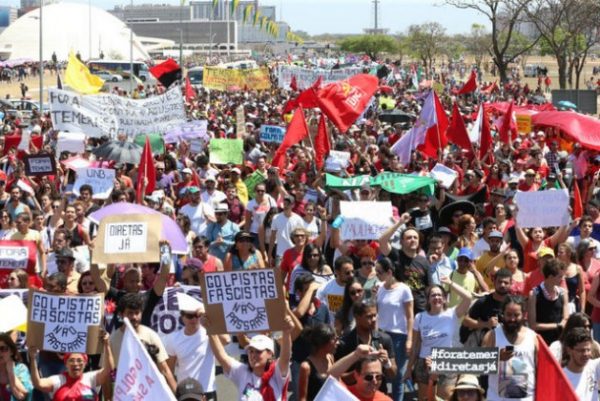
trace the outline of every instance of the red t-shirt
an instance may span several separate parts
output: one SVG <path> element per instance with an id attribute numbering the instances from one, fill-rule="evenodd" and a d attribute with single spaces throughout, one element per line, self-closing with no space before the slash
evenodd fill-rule
<path id="1" fill-rule="evenodd" d="M 293 247 L 283 252 L 282 259 L 280 265 L 280 270 L 286 274 L 286 288 L 289 292 L 290 284 L 290 279 L 292 270 L 302 261 L 303 252 L 299 252 Z"/>
<path id="2" fill-rule="evenodd" d="M 544 281 L 544 277 L 541 269 L 538 268 L 529 274 L 525 281 L 525 283 L 523 295 L 527 297 L 532 289 L 536 287 Z M 568 290 L 564 277 L 561 281 L 561 287 Z"/>
<path id="3" fill-rule="evenodd" d="M 346 385 L 346 387 L 354 396 L 358 398 L 359 401 L 392 401 L 392 399 L 383 393 L 379 391 L 376 391 L 373 397 L 368 398 L 360 396 L 357 390 L 354 385 L 350 386 Z"/>
<path id="4" fill-rule="evenodd" d="M 523 270 L 526 274 L 540 269 L 537 269 L 537 251 L 540 249 L 533 251 L 533 242 L 529 239 L 525 247 L 524 252 L 524 259 Z M 550 239 L 544 239 L 541 246 L 552 248 L 551 244 Z"/>

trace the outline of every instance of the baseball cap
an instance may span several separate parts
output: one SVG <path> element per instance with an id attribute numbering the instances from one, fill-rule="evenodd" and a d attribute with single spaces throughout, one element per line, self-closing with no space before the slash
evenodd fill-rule
<path id="1" fill-rule="evenodd" d="M 177 385 L 176 392 L 176 396 L 178 401 L 190 400 L 194 400 L 201 401 L 203 396 L 204 390 L 201 384 L 196 379 L 188 378 L 183 380 Z"/>
<path id="2" fill-rule="evenodd" d="M 269 350 L 274 354 L 274 343 L 272 339 L 265 335 L 260 334 L 253 337 L 245 348 L 246 350 L 249 348 L 253 348 L 259 351 Z"/>
<path id="3" fill-rule="evenodd" d="M 193 174 L 192 170 L 189 168 L 184 168 L 182 171 L 183 174 Z"/>
<path id="4" fill-rule="evenodd" d="M 526 177 L 528 175 L 534 175 L 536 174 L 534 170 L 532 169 L 527 169 L 525 173 Z"/>
<path id="5" fill-rule="evenodd" d="M 192 194 L 200 192 L 200 189 L 196 186 L 191 186 L 187 188 L 187 192 Z"/>
<path id="6" fill-rule="evenodd" d="M 227 203 L 216 203 L 214 207 L 214 211 L 217 213 L 222 212 L 229 212 L 229 208 Z"/>
<path id="7" fill-rule="evenodd" d="M 238 168 L 236 167 L 232 169 L 231 170 L 232 173 L 237 173 L 235 174 L 241 175 L 241 170 Z"/>
<path id="8" fill-rule="evenodd" d="M 212 182 L 216 182 L 216 178 L 214 176 L 210 175 L 205 178 L 205 182 L 212 181 Z"/>
<path id="9" fill-rule="evenodd" d="M 457 259 L 461 257 L 465 257 L 470 260 L 474 260 L 474 257 L 472 252 L 471 249 L 467 248 L 468 247 L 464 247 L 460 249 L 458 254 L 456 258 Z"/>
<path id="10" fill-rule="evenodd" d="M 555 257 L 555 255 L 553 249 L 548 247 L 540 247 L 536 255 L 538 259 L 546 256 L 550 256 Z"/>
<path id="11" fill-rule="evenodd" d="M 489 233 L 488 238 L 503 238 L 503 234 L 499 231 L 495 230 Z"/>

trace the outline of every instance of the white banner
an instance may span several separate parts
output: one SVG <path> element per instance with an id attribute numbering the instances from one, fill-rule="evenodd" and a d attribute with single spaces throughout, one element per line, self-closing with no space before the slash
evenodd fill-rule
<path id="1" fill-rule="evenodd" d="M 93 199 L 107 199 L 110 195 L 114 187 L 115 173 L 115 169 L 93 168 L 77 169 L 77 178 L 74 184 L 73 192 L 76 196 L 80 196 L 80 190 L 81 186 L 86 184 L 91 186 L 93 190 Z"/>
<path id="2" fill-rule="evenodd" d="M 340 201 L 341 215 L 345 218 L 341 227 L 341 240 L 367 239 L 371 240 L 379 238 L 385 230 L 387 230 L 392 224 L 392 207 L 391 202 L 380 202 L 366 201 L 348 202 Z"/>
<path id="3" fill-rule="evenodd" d="M 514 200 L 518 208 L 517 223 L 521 228 L 544 227 L 557 227 L 569 224 L 570 217 L 568 209 L 569 205 L 569 195 L 566 189 L 562 190 L 550 190 L 526 192 L 517 191 Z"/>
<path id="4" fill-rule="evenodd" d="M 55 130 L 83 133 L 91 137 L 100 137 L 104 135 L 115 137 L 119 134 L 126 134 L 130 139 L 140 134 L 163 133 L 186 122 L 184 103 L 180 87 L 176 85 L 162 95 L 136 100 L 109 94 L 95 95 L 83 95 L 69 91 L 57 89 L 49 89 L 49 99 L 52 122 Z"/>
<path id="5" fill-rule="evenodd" d="M 333 400 L 340 401 L 360 401 L 351 393 L 336 379 L 330 376 L 329 376 L 319 391 L 314 400 L 315 401 L 329 401 Z"/>
<path id="6" fill-rule="evenodd" d="M 148 399 L 167 401 L 176 401 L 176 398 L 168 386 L 164 377 L 159 371 L 156 365 L 152 360 L 145 347 L 141 342 L 135 333 L 128 319 L 125 319 L 125 331 L 123 336 L 121 348 L 114 386 L 114 390 L 113 401 L 134 401 Z"/>
<path id="7" fill-rule="evenodd" d="M 300 90 L 309 88 L 318 78 L 320 76 L 322 76 L 322 87 L 333 82 L 343 80 L 362 72 L 362 68 L 358 67 L 347 67 L 334 70 L 317 68 L 309 68 L 287 65 L 279 65 L 276 71 L 276 76 L 278 79 L 278 84 L 279 88 L 288 89 L 292 79 L 292 75 L 296 77 L 297 85 Z"/>

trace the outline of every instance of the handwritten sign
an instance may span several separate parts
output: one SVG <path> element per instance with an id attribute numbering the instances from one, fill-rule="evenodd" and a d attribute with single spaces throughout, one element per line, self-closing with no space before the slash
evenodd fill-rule
<path id="1" fill-rule="evenodd" d="M 283 140 L 286 131 L 285 127 L 276 126 L 270 125 L 261 125 L 260 130 L 260 140 L 264 142 L 268 142 L 281 143 Z"/>
<path id="2" fill-rule="evenodd" d="M 262 175 L 259 171 L 255 171 L 249 176 L 244 180 L 244 182 L 247 188 L 248 192 L 250 198 L 254 198 L 255 194 L 254 190 L 257 185 L 265 181 L 266 177 Z"/>
<path id="3" fill-rule="evenodd" d="M 100 137 L 104 135 L 112 137 L 123 134 L 131 138 L 141 134 L 149 134 L 159 132 L 165 132 L 186 122 L 186 118 L 183 97 L 179 85 L 174 85 L 162 95 L 136 100 L 110 94 L 96 95 L 83 95 L 70 91 L 58 89 L 49 89 L 49 100 L 51 112 L 51 117 L 54 128 L 61 131 L 84 133 L 91 137 Z"/>
<path id="4" fill-rule="evenodd" d="M 245 106 L 241 105 L 236 109 L 236 134 L 237 138 L 241 138 L 243 139 L 246 133 L 246 129 L 245 124 L 246 124 L 244 111 L 244 107 Z"/>
<path id="5" fill-rule="evenodd" d="M 229 163 L 236 164 L 242 164 L 244 155 L 243 148 L 243 139 L 228 139 L 212 138 L 209 144 L 210 158 L 210 162 L 216 164 L 225 164 Z"/>
<path id="6" fill-rule="evenodd" d="M 344 218 L 342 226 L 340 227 L 342 240 L 367 239 L 378 239 L 386 229 L 387 230 L 392 224 L 391 218 L 392 214 L 392 207 L 391 202 L 373 202 L 369 201 L 347 202 L 340 202 L 341 214 Z"/>
<path id="7" fill-rule="evenodd" d="M 244 89 L 253 90 L 264 90 L 272 88 L 268 68 L 247 69 L 243 70 L 237 69 L 229 69 L 217 67 L 205 67 L 203 74 L 203 85 L 205 88 L 225 91 L 239 91 Z"/>
<path id="8" fill-rule="evenodd" d="M 524 134 L 528 134 L 532 132 L 532 116 L 528 115 L 516 114 L 516 119 L 517 131 L 520 133 Z"/>
<path id="9" fill-rule="evenodd" d="M 31 241 L 17 240 L 0 240 L 0 270 L 7 270 L 22 269 L 31 274 L 35 274 L 35 269 L 37 257 L 37 248 L 35 242 Z"/>
<path id="10" fill-rule="evenodd" d="M 284 297 L 282 291 L 280 271 L 275 269 L 258 269 L 241 271 L 205 273 L 201 277 L 201 287 L 207 315 L 212 322 L 208 332 L 212 334 L 246 332 L 256 332 L 282 329 L 283 319 L 285 312 Z"/>
<path id="11" fill-rule="evenodd" d="M 184 293 L 199 301 L 202 301 L 200 288 L 195 286 L 182 286 L 178 287 L 170 287 L 166 288 L 162 296 L 158 301 L 151 316 L 150 327 L 163 337 L 183 327 L 183 322 L 181 321 L 177 293 Z"/>
<path id="12" fill-rule="evenodd" d="M 456 171 L 438 162 L 431 171 L 430 175 L 433 179 L 441 181 L 441 185 L 446 189 L 450 188 L 456 179 L 458 175 Z"/>
<path id="13" fill-rule="evenodd" d="M 80 195 L 80 189 L 82 185 L 90 185 L 93 190 L 93 199 L 107 199 L 110 195 L 114 187 L 115 173 L 115 169 L 95 168 L 84 168 L 77 170 L 77 178 L 74 184 L 73 193 L 78 196 Z"/>
<path id="14" fill-rule="evenodd" d="M 27 344 L 36 346 L 44 350 L 55 352 L 73 352 L 93 354 L 99 353 L 99 335 L 102 322 L 102 317 L 104 306 L 104 300 L 102 294 L 76 296 L 58 295 L 31 289 L 29 294 L 28 311 L 28 327 Z"/>
<path id="15" fill-rule="evenodd" d="M 284 64 L 282 64 L 277 67 L 276 73 L 279 88 L 288 89 L 292 79 L 292 75 L 296 77 L 297 85 L 299 89 L 308 89 L 320 76 L 322 80 L 322 86 L 338 81 L 347 79 L 354 75 L 361 73 L 362 71 L 361 67 L 348 67 L 337 69 L 313 68 L 307 68 Z"/>
<path id="16" fill-rule="evenodd" d="M 63 152 L 68 151 L 66 152 L 72 153 L 79 154 L 84 152 L 85 148 L 86 134 L 79 132 L 59 132 L 57 139 L 56 152 L 58 156 Z"/>
<path id="17" fill-rule="evenodd" d="M 23 160 L 24 162 L 26 175 L 31 176 L 39 176 L 56 175 L 56 160 L 51 155 L 45 154 L 39 154 L 37 155 L 29 155 L 25 156 Z"/>
<path id="18" fill-rule="evenodd" d="M 499 352 L 498 348 L 480 348 L 476 347 L 456 348 L 432 347 L 431 356 L 432 361 L 431 368 L 432 372 L 443 374 L 466 374 L 483 375 L 494 374 L 498 372 L 498 366 Z"/>
<path id="19" fill-rule="evenodd" d="M 555 190 L 524 192 L 518 191 L 513 199 L 518 208 L 517 223 L 521 228 L 546 227 L 557 227 L 569 224 L 569 214 L 568 210 L 569 202 L 569 195 L 566 189 L 564 190 Z"/>
<path id="20" fill-rule="evenodd" d="M 164 138 L 165 143 L 176 143 L 182 140 L 191 141 L 195 139 L 203 140 L 206 144 L 211 139 L 207 131 L 208 120 L 192 120 L 192 121 L 183 123 L 171 129 L 165 133 Z"/>
<path id="21" fill-rule="evenodd" d="M 159 261 L 159 239 L 162 228 L 160 214 L 128 214 L 109 216 L 101 220 L 95 250 L 92 255 L 92 263 L 153 263 Z"/>
<path id="22" fill-rule="evenodd" d="M 350 152 L 340 151 L 330 151 L 329 155 L 325 161 L 325 170 L 334 172 L 339 171 L 345 169 L 348 165 L 350 161 L 350 156 L 351 158 Z"/>

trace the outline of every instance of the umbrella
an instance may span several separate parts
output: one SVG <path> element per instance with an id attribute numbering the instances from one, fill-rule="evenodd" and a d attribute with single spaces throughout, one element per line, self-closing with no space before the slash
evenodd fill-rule
<path id="1" fill-rule="evenodd" d="M 108 205 L 94 212 L 89 215 L 90 220 L 98 224 L 104 217 L 115 215 L 142 214 L 160 214 L 162 225 L 161 239 L 170 241 L 172 252 L 176 254 L 187 254 L 188 250 L 188 245 L 185 236 L 176 222 L 167 216 L 153 209 L 137 204 L 122 202 Z"/>
<path id="2" fill-rule="evenodd" d="M 566 109 L 577 110 L 577 105 L 572 102 L 566 100 L 562 100 L 557 103 L 557 106 L 561 108 Z"/>
<path id="3" fill-rule="evenodd" d="M 141 157 L 142 147 L 132 142 L 122 141 L 110 141 L 94 149 L 92 152 L 98 159 L 108 160 L 112 160 L 116 162 L 132 164 L 139 164 Z"/>
<path id="4" fill-rule="evenodd" d="M 415 120 L 417 117 L 399 110 L 395 110 L 391 112 L 384 112 L 379 115 L 379 121 L 386 122 L 392 125 L 398 123 L 407 123 Z"/>

